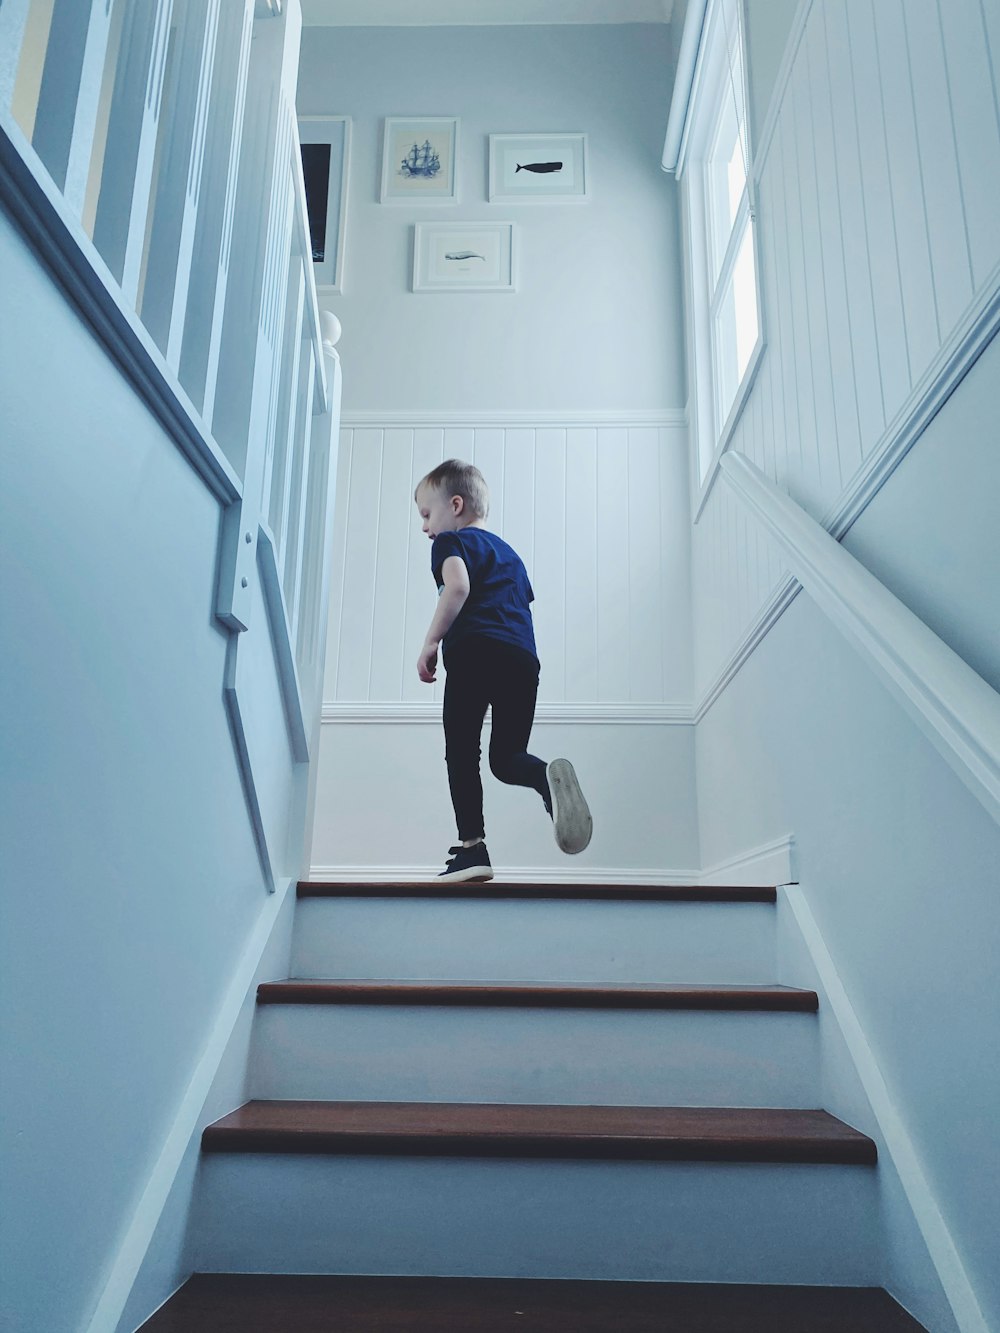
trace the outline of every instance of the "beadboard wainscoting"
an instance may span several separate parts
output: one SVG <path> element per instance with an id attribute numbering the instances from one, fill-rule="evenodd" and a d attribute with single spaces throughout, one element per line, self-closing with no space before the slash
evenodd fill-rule
<path id="1" fill-rule="evenodd" d="M 338 544 L 334 569 L 325 702 L 438 702 L 442 686 L 430 690 L 417 680 L 416 657 L 436 603 L 428 540 L 421 530 L 412 495 L 419 479 L 448 456 L 476 463 L 491 488 L 490 528 L 512 544 L 525 561 L 536 597 L 533 612 L 542 671 L 539 703 L 663 704 L 691 698 L 689 557 L 688 553 L 687 434 L 682 413 L 574 423 L 568 416 L 525 424 L 497 417 L 492 423 L 356 424 L 345 417 L 338 484 Z"/>
<path id="2" fill-rule="evenodd" d="M 848 529 L 943 404 L 1000 326 L 1000 132 L 995 72 L 1000 53 L 1000 19 L 994 6 L 951 4 L 943 26 L 936 5 L 862 0 L 802 0 L 753 167 L 756 185 L 765 352 L 728 446 L 745 454 L 838 538 Z M 694 529 L 692 560 L 698 714 L 703 713 L 796 591 L 779 556 L 724 485 L 711 476 Z"/>
<path id="3" fill-rule="evenodd" d="M 436 603 L 428 540 L 421 530 L 412 495 L 419 479 L 445 458 L 458 456 L 481 467 L 491 488 L 490 525 L 524 557 L 536 596 L 533 611 L 542 672 L 533 751 L 548 759 L 564 753 L 575 762 L 595 810 L 595 840 L 584 854 L 567 861 L 555 847 L 548 821 L 534 795 L 485 779 L 487 828 L 492 851 L 516 876 L 644 872 L 654 878 L 669 870 L 688 877 L 699 864 L 694 796 L 687 432 L 683 413 L 593 415 L 501 414 L 346 417 L 341 443 L 337 531 L 312 875 L 336 877 L 374 866 L 399 878 L 436 872 L 454 832 L 440 731 L 441 685 L 426 687 L 416 677 L 416 657 Z"/>

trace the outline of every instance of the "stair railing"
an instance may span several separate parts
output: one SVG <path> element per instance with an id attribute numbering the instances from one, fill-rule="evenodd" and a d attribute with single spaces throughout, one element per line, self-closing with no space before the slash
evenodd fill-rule
<path id="1" fill-rule="evenodd" d="M 257 588 L 264 593 L 297 760 L 306 760 L 320 702 L 332 483 L 339 425 L 340 371 L 331 331 L 321 332 L 294 104 L 301 25 L 300 0 L 268 5 L 259 0 L 0 0 L 0 195 L 46 262 L 223 506 L 216 616 L 236 636 L 248 628 Z"/>
<path id="2" fill-rule="evenodd" d="M 1000 695 L 822 527 L 745 456 L 731 451 L 720 460 L 728 484 L 786 554 L 791 572 L 819 607 L 877 673 L 884 684 L 994 820 L 1000 823 Z"/>

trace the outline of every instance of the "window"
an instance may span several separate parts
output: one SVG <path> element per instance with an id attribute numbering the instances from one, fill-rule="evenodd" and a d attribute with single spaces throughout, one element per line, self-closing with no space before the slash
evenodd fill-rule
<path id="1" fill-rule="evenodd" d="M 762 345 L 748 144 L 741 9 L 740 0 L 708 0 L 678 169 L 684 189 L 690 266 L 698 478 L 704 485 L 726 441 L 750 387 Z"/>

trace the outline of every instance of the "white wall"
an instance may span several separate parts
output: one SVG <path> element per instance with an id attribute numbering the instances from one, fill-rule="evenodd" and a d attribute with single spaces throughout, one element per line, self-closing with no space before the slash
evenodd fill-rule
<path id="1" fill-rule="evenodd" d="M 748 91 L 751 139 L 756 142 L 762 131 L 776 85 L 780 67 L 798 6 L 799 0 L 744 0 L 744 11 L 749 72 Z"/>
<path id="2" fill-rule="evenodd" d="M 19 1333 L 85 1328 L 185 1091 L 235 966 L 267 899 L 223 698 L 227 638 L 214 618 L 220 515 L 218 502 L 2 213 L 0 255 L 6 302 L 19 316 L 0 325 L 0 394 L 4 418 L 0 515 L 5 547 L 0 606 L 4 647 L 4 713 L 0 948 L 4 1198 L 0 1221 L 5 1288 L 0 1322 Z M 242 701 L 256 720 L 278 718 L 254 734 L 269 780 L 260 793 L 278 875 L 295 874 L 300 849 L 287 845 L 293 765 L 260 598 L 242 650 L 249 673 Z M 176 1261 L 182 1241 L 179 1218 L 165 1248 Z"/>
<path id="3" fill-rule="evenodd" d="M 947 6 L 942 39 L 935 6 L 848 0 L 813 0 L 781 100 L 773 139 L 756 146 L 765 351 L 757 379 L 731 441 L 816 517 L 841 533 L 869 496 L 886 460 L 912 440 L 994 323 L 982 318 L 997 290 L 1000 258 L 1000 126 L 994 90 L 995 53 L 1000 53 L 1000 17 L 970 0 Z M 714 485 L 693 534 L 697 693 L 704 699 L 782 578 L 783 568 L 721 485 Z"/>
<path id="4" fill-rule="evenodd" d="M 303 38 L 298 99 L 299 114 L 347 114 L 354 122 L 346 246 L 345 293 L 327 302 L 343 321 L 344 412 L 461 409 L 480 411 L 654 410 L 683 407 L 681 301 L 675 185 L 657 169 L 673 76 L 668 25 L 448 28 L 308 28 Z M 514 220 L 519 234 L 520 278 L 517 294 L 413 294 L 408 290 L 414 220 Z M 583 132 L 589 136 L 592 197 L 580 203 L 487 204 L 488 135 L 507 132 Z M 378 204 L 382 119 L 402 114 L 460 117 L 459 204 L 419 209 Z"/>
<path id="5" fill-rule="evenodd" d="M 1000 122 L 995 94 L 1000 22 L 996 8 L 971 1 L 938 7 L 865 0 L 812 0 L 779 106 L 773 140 L 757 145 L 766 352 L 733 441 L 849 548 L 993 686 L 1000 686 L 996 577 L 1000 556 L 995 499 L 1000 478 L 995 428 L 1000 345 L 995 339 L 1000 251 Z M 958 1291 L 957 1313 L 966 1329 L 1000 1324 L 995 1235 L 997 1073 L 983 1040 L 1000 1018 L 996 965 L 1000 831 L 802 592 L 768 632 L 767 598 L 785 577 L 782 563 L 719 479 L 692 533 L 697 692 L 707 710 L 696 727 L 700 845 L 706 863 L 791 832 L 795 835 L 802 891 L 858 1018 L 971 1283 Z M 887 1285 L 931 1328 L 950 1326 L 914 1252 L 899 1252 Z"/>
<path id="6" fill-rule="evenodd" d="M 1000 1020 L 996 946 L 1000 933 L 1000 830 L 804 594 L 799 596 L 699 725 L 696 738 L 700 830 L 705 859 L 736 853 L 767 838 L 794 831 L 801 887 L 961 1257 L 991 1329 L 1000 1321 L 995 1219 L 997 1180 L 995 1110 L 1000 1090 L 992 1036 Z M 931 1330 L 947 1326 L 924 1301 L 930 1278 L 913 1281 L 921 1266 L 896 1254 L 885 1283 Z"/>

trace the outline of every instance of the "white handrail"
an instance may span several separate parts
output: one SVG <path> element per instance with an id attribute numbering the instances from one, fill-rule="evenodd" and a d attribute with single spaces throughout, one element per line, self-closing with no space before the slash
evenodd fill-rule
<path id="1" fill-rule="evenodd" d="M 786 553 L 792 573 L 815 602 L 878 673 L 883 682 L 995 821 L 1000 822 L 1000 695 L 821 526 L 742 454 L 724 453 L 721 464 L 726 481 Z"/>

